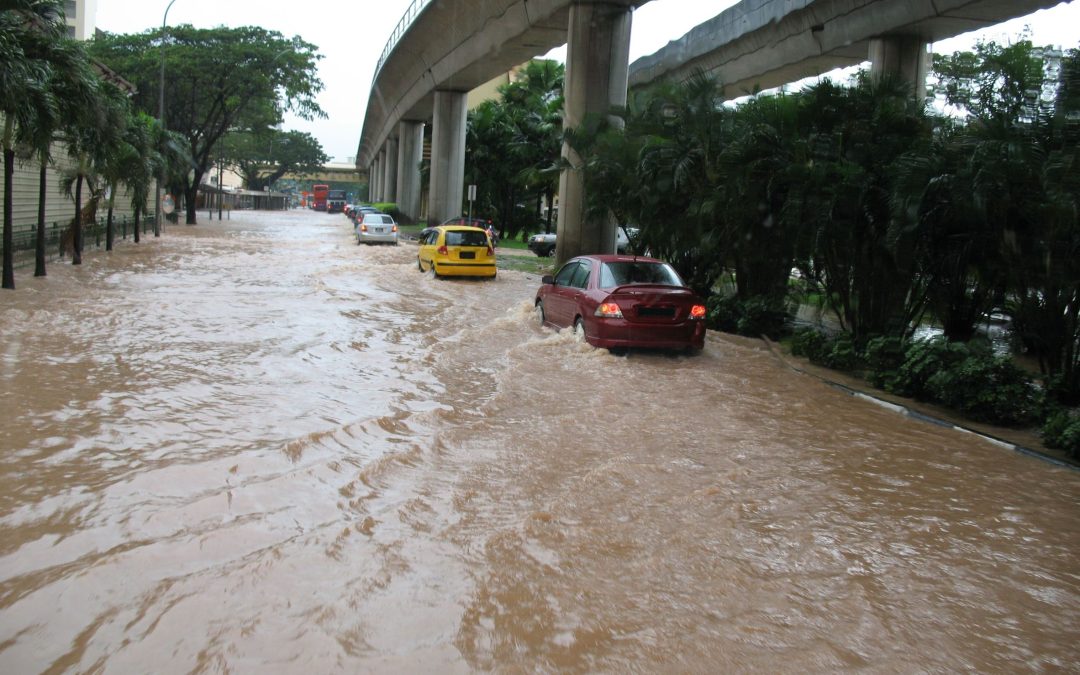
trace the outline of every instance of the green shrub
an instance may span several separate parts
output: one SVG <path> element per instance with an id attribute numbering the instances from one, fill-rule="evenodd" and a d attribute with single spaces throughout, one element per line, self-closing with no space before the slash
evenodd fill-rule
<path id="1" fill-rule="evenodd" d="M 827 349 L 822 356 L 821 364 L 834 370 L 851 371 L 858 369 L 863 362 L 850 335 L 844 333 L 827 340 Z"/>
<path id="2" fill-rule="evenodd" d="M 815 362 L 820 362 L 824 353 L 826 348 L 827 338 L 822 332 L 811 328 L 804 328 L 796 331 L 793 336 L 791 344 L 791 351 L 793 355 L 803 357 Z"/>
<path id="3" fill-rule="evenodd" d="M 786 312 L 782 302 L 762 296 L 742 300 L 735 296 L 712 296 L 707 301 L 707 315 L 710 327 L 721 331 L 754 337 L 765 335 L 772 339 L 778 339 L 783 332 L 786 319 Z"/>
<path id="4" fill-rule="evenodd" d="M 895 337 L 878 337 L 868 340 L 864 352 L 865 364 L 868 370 L 868 379 L 875 387 L 884 388 L 889 388 L 890 384 L 896 381 L 899 368 L 904 361 L 905 353 L 903 341 Z"/>
<path id="5" fill-rule="evenodd" d="M 956 366 L 970 355 L 969 347 L 961 343 L 950 343 L 940 337 L 928 340 L 922 340 L 911 343 L 905 352 L 903 361 L 897 370 L 895 378 L 885 383 L 887 390 L 893 393 L 914 398 L 927 399 L 932 398 L 926 384 L 933 375 Z"/>
<path id="6" fill-rule="evenodd" d="M 862 359 L 849 335 L 845 334 L 829 335 L 812 328 L 799 329 L 794 335 L 790 348 L 793 355 L 805 357 L 813 363 L 836 370 L 852 371 L 860 367 Z"/>
<path id="7" fill-rule="evenodd" d="M 1080 411 L 1062 409 L 1050 414 L 1041 431 L 1042 438 L 1047 447 L 1063 450 L 1075 458 L 1080 458 Z"/>
<path id="8" fill-rule="evenodd" d="M 1030 376 L 1014 364 L 1010 358 L 981 355 L 970 355 L 958 364 L 935 373 L 926 381 L 926 387 L 933 400 L 958 411 L 974 421 L 1011 426 L 1025 425 L 1034 421 L 1037 404 L 1035 393 Z"/>
<path id="9" fill-rule="evenodd" d="M 734 296 L 713 295 L 706 300 L 707 318 L 707 325 L 713 329 L 730 333 L 736 333 L 739 315 L 738 308 L 738 299 Z"/>

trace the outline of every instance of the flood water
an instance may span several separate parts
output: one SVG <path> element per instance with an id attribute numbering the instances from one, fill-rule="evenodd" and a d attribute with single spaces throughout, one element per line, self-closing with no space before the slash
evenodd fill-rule
<path id="1" fill-rule="evenodd" d="M 357 247 L 343 216 L 298 211 L 168 227 L 163 237 L 86 255 L 81 269 L 55 262 L 44 280 L 21 274 L 0 300 L 0 672 L 233 673 L 478 672 L 1041 672 L 1080 671 L 1080 473 L 1014 453 L 977 438 L 897 415 L 790 370 L 757 342 L 711 334 L 700 356 L 609 355 L 539 326 L 530 309 L 538 278 L 504 270 L 495 281 L 437 280 L 416 270 L 415 246 Z"/>

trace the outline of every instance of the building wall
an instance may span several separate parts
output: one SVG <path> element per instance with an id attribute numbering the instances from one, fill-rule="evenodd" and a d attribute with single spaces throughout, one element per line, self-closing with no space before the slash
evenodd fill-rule
<path id="1" fill-rule="evenodd" d="M 54 164 L 46 172 L 47 187 L 46 194 L 46 223 L 51 227 L 55 222 L 64 228 L 73 220 L 75 212 L 73 185 L 71 197 L 63 190 L 64 175 L 74 175 L 75 164 L 61 147 L 53 147 Z M 13 178 L 13 227 L 16 231 L 36 227 L 39 202 L 39 164 L 33 161 L 17 161 Z M 122 185 L 114 199 L 114 218 L 133 217 L 130 192 Z M 83 206 L 91 199 L 89 189 L 83 184 Z M 102 201 L 99 207 L 98 218 L 105 218 L 107 205 Z M 154 209 L 152 203 L 148 207 Z"/>
<path id="2" fill-rule="evenodd" d="M 69 35 L 80 40 L 87 40 L 93 37 L 96 26 L 96 15 L 98 0 L 65 0 L 64 9 L 67 22 Z"/>

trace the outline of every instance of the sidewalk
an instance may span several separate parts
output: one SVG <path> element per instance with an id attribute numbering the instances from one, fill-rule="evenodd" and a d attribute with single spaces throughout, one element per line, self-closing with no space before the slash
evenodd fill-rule
<path id="1" fill-rule="evenodd" d="M 1080 463 L 1059 450 L 1046 448 L 1043 444 L 1037 428 L 1019 429 L 995 426 L 971 421 L 958 416 L 955 412 L 939 406 L 902 397 L 877 389 L 858 378 L 813 364 L 807 360 L 787 353 L 777 344 L 763 337 L 765 343 L 772 354 L 792 370 L 813 377 L 853 395 L 907 416 L 926 422 L 975 434 L 1003 448 L 1029 455 L 1065 467 L 1080 469 Z"/>

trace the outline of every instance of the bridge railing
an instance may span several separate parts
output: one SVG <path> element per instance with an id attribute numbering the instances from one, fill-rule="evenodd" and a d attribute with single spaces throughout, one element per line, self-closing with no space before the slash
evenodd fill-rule
<path id="1" fill-rule="evenodd" d="M 415 19 L 432 0 L 413 0 L 395 27 L 390 36 L 378 61 L 373 78 L 373 84 L 389 55 L 406 32 Z"/>

